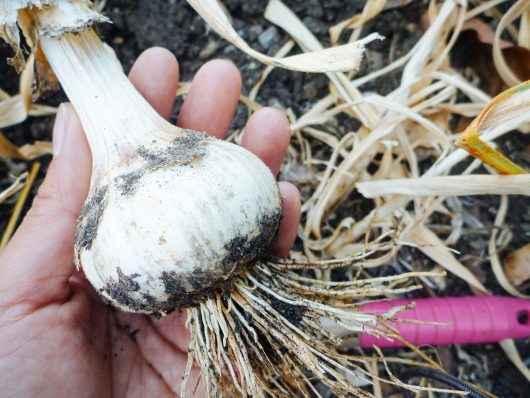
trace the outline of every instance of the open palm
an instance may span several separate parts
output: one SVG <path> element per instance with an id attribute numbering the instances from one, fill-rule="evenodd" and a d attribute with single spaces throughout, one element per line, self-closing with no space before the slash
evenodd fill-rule
<path id="1" fill-rule="evenodd" d="M 141 315 L 121 313 L 105 305 L 80 272 L 76 271 L 72 264 L 75 223 L 83 202 L 88 192 L 91 166 L 90 151 L 75 111 L 66 103 L 59 110 L 54 131 L 54 158 L 32 207 L 19 229 L 0 257 L 0 384 L 2 397 L 156 397 L 175 396 L 178 391 L 186 362 L 189 336 L 184 324 L 187 313 L 178 311 L 158 321 Z M 241 76 L 230 62 L 217 60 L 206 63 L 196 75 L 178 120 L 179 126 L 207 132 L 219 138 L 224 137 L 232 119 L 241 90 Z M 131 71 L 130 80 L 161 115 L 169 118 L 178 84 L 178 64 L 170 52 L 155 47 L 142 54 Z M 247 124 L 242 145 L 256 154 L 277 174 L 289 141 L 288 125 L 285 116 L 278 110 L 263 108 L 252 115 Z M 273 250 L 279 257 L 287 254 L 294 240 L 300 209 L 298 192 L 291 184 L 280 183 L 284 206 L 285 216 L 280 228 L 280 237 Z M 194 380 L 199 377 L 196 370 Z"/>

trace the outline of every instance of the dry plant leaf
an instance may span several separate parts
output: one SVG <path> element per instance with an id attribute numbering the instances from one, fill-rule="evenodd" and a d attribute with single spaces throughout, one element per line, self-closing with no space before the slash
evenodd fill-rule
<path id="1" fill-rule="evenodd" d="M 462 264 L 455 258 L 453 254 L 438 237 L 434 232 L 419 223 L 418 225 L 412 227 L 410 232 L 404 231 L 404 239 L 413 243 L 421 251 L 446 270 L 454 274 L 467 282 L 472 286 L 483 292 L 488 292 L 481 282 Z"/>
<path id="2" fill-rule="evenodd" d="M 362 25 L 372 19 L 384 10 L 387 4 L 387 0 L 374 0 L 366 2 L 366 3 L 361 14 L 357 14 L 331 27 L 329 31 L 331 39 L 331 44 L 336 45 L 343 30 L 348 29 L 354 29 L 364 26 Z"/>
<path id="3" fill-rule="evenodd" d="M 40 166 L 40 162 L 34 162 L 29 172 L 27 179 L 24 184 L 19 196 L 16 202 L 8 222 L 2 234 L 0 242 L 0 252 L 3 250 L 11 238 L 14 232 L 19 219 L 23 209 L 25 203 L 29 195 L 32 186 L 37 176 Z"/>
<path id="4" fill-rule="evenodd" d="M 519 127 L 530 120 L 530 80 L 509 89 L 503 92 L 491 100 L 481 113 L 476 117 L 459 139 L 457 144 L 469 152 L 470 154 L 479 159 L 502 174 L 525 174 L 528 172 L 512 162 L 499 152 L 494 149 L 481 139 L 480 135 L 489 130 L 498 129 L 505 131 Z"/>
<path id="5" fill-rule="evenodd" d="M 0 102 L 0 128 L 3 128 L 20 123 L 26 119 L 28 114 L 27 110 L 25 106 L 23 97 L 20 95 L 16 95 Z"/>
<path id="6" fill-rule="evenodd" d="M 0 132 L 0 157 L 20 159 L 23 160 L 31 160 L 35 158 L 40 156 L 52 154 L 53 150 L 51 142 L 43 141 L 37 141 L 33 144 L 26 144 L 19 148 L 18 148 L 13 144 Z"/>
<path id="7" fill-rule="evenodd" d="M 29 116 L 48 116 L 56 113 L 57 108 L 49 106 L 30 103 L 29 110 L 24 96 L 20 94 L 5 99 L 0 102 L 0 128 L 8 127 L 22 122 Z"/>
<path id="8" fill-rule="evenodd" d="M 504 261 L 504 267 L 506 275 L 515 286 L 521 285 L 525 282 L 530 279 L 530 243 L 510 253 Z"/>
<path id="9" fill-rule="evenodd" d="M 265 64 L 295 70 L 309 72 L 323 72 L 356 70 L 359 66 L 364 49 L 364 45 L 378 38 L 379 35 L 373 34 L 359 41 L 336 47 L 327 48 L 322 50 L 283 58 L 273 58 L 259 52 L 251 48 L 235 31 L 225 13 L 217 0 L 188 0 L 188 2 L 195 10 L 210 26 L 214 30 L 225 39 L 250 56 Z M 276 3 L 281 3 L 277 0 L 272 0 L 269 5 Z M 288 14 L 282 17 L 288 18 Z"/>
<path id="10" fill-rule="evenodd" d="M 433 52 L 445 41 L 441 39 L 450 26 L 449 21 L 455 11 L 461 11 L 452 0 L 443 3 L 439 15 L 419 41 L 403 71 L 400 87 L 386 97 L 394 103 L 393 109 L 383 109 L 378 112 L 374 111 L 376 115 L 375 127 L 364 137 L 360 141 L 343 161 L 336 168 L 329 180 L 321 183 L 322 188 L 315 193 L 316 203 L 309 211 L 306 232 L 307 236 L 313 235 L 320 240 L 320 226 L 325 215 L 353 189 L 357 180 L 352 170 L 362 169 L 368 165 L 377 152 L 374 149 L 375 144 L 382 139 L 387 139 L 389 134 L 398 134 L 400 145 L 412 166 L 416 165 L 415 156 L 401 123 L 408 119 L 411 115 L 409 111 L 396 114 L 396 108 L 403 109 L 403 105 L 408 106 L 409 98 L 417 94 L 413 89 L 413 85 L 418 82 L 418 77 L 425 73 L 426 66 L 431 59 Z M 444 101 L 447 95 L 452 95 L 452 88 L 440 97 L 435 96 L 418 104 L 412 111 L 419 114 L 424 107 L 432 106 L 437 101 Z M 439 138 L 446 141 L 444 133 Z M 432 131 L 436 131 L 437 127 L 433 126 Z M 362 102 L 368 101 L 363 97 Z M 412 171 L 417 174 L 417 169 Z M 376 109 L 373 105 L 370 109 Z M 395 204 L 399 209 L 399 203 Z"/>
<path id="11" fill-rule="evenodd" d="M 525 299 L 530 299 L 530 295 L 526 295 L 518 291 L 505 274 L 504 269 L 499 257 L 497 247 L 497 238 L 501 227 L 504 223 L 506 215 L 508 211 L 508 196 L 503 194 L 500 198 L 500 203 L 493 225 L 498 228 L 493 228 L 488 244 L 488 250 L 489 258 L 492 270 L 499 284 L 511 295 Z"/>
<path id="12" fill-rule="evenodd" d="M 249 99 L 254 101 L 260 88 L 274 68 L 274 66 L 268 65 L 262 73 L 259 80 L 254 85 L 249 92 L 248 97 Z M 278 51 L 274 56 L 278 58 L 282 58 L 286 56 L 291 50 L 295 44 L 293 40 L 288 40 Z"/>
<path id="13" fill-rule="evenodd" d="M 526 48 L 530 48 L 530 8 L 528 8 L 521 14 L 521 21 L 519 31 L 518 41 L 518 45 Z"/>
<path id="14" fill-rule="evenodd" d="M 480 42 L 492 45 L 495 37 L 495 33 L 492 27 L 488 24 L 482 20 L 477 18 L 473 18 L 466 20 L 463 26 L 462 31 L 473 30 L 477 34 L 477 38 Z M 501 39 L 499 42 L 500 47 L 502 48 L 511 47 L 512 43 Z M 470 50 L 474 50 L 471 47 Z"/>
<path id="15" fill-rule="evenodd" d="M 16 24 L 18 19 L 18 11 L 25 8 L 34 7 L 40 8 L 44 6 L 56 3 L 57 0 L 0 0 L 0 25 L 9 25 Z"/>
<path id="16" fill-rule="evenodd" d="M 466 175 L 464 176 L 453 176 L 410 178 L 383 180 L 377 180 L 357 183 L 356 186 L 360 193 L 366 197 L 371 198 L 388 195 L 398 195 L 418 197 L 433 196 L 452 196 L 502 194 L 530 195 L 530 175 L 516 175 L 510 176 L 488 175 Z"/>
<path id="17" fill-rule="evenodd" d="M 20 36 L 19 27 L 17 24 L 19 17 L 19 10 L 23 9 L 30 6 L 41 7 L 55 2 L 55 0 L 0 0 L 0 37 L 6 41 L 12 48 L 14 52 L 13 58 L 8 59 L 8 63 L 13 66 L 14 66 L 18 73 L 23 71 L 25 64 L 23 52 L 20 46 Z"/>
<path id="18" fill-rule="evenodd" d="M 25 185 L 28 174 L 29 173 L 25 172 L 16 179 L 10 186 L 0 193 L 0 203 L 2 203 L 8 198 L 13 195 L 17 192 Z"/>
<path id="19" fill-rule="evenodd" d="M 511 339 L 507 339 L 500 342 L 501 347 L 507 356 L 511 361 L 524 376 L 530 383 L 530 370 L 525 364 L 521 358 L 513 340 Z"/>
<path id="20" fill-rule="evenodd" d="M 53 147 L 51 142 L 47 141 L 36 141 L 32 144 L 26 144 L 19 148 L 19 151 L 22 156 L 22 159 L 28 160 L 32 160 L 38 157 L 46 155 L 53 155 Z"/>
<path id="21" fill-rule="evenodd" d="M 23 157 L 18 148 L 13 144 L 0 132 L 0 157 L 11 158 L 15 158 L 19 159 L 23 158 Z"/>
<path id="22" fill-rule="evenodd" d="M 514 46 L 516 45 L 502 49 L 502 53 L 511 71 L 512 71 L 519 81 L 525 81 L 530 79 L 530 49 L 520 46 Z"/>
<path id="23" fill-rule="evenodd" d="M 466 53 L 463 59 L 464 64 L 471 67 L 481 78 L 481 82 L 490 95 L 496 95 L 508 87 L 502 77 L 498 72 L 494 62 L 493 51 L 493 45 L 495 38 L 495 32 L 491 26 L 478 18 L 474 18 L 467 20 L 463 27 L 463 32 L 459 35 L 458 44 L 460 48 L 465 49 Z M 504 40 L 499 40 L 499 44 L 500 50 L 508 68 L 513 72 L 519 81 L 524 81 L 530 79 L 530 49 L 509 42 Z"/>
<path id="24" fill-rule="evenodd" d="M 337 97 L 341 100 L 351 104 L 350 111 L 353 116 L 361 121 L 365 125 L 374 127 L 378 120 L 377 115 L 372 108 L 361 103 L 356 105 L 353 103 L 362 98 L 361 93 L 353 86 L 346 75 L 341 72 L 327 72 L 326 74 L 333 84 L 330 88 L 331 94 L 318 102 L 307 114 L 315 113 L 326 110 L 320 106 L 324 103 L 331 105 Z M 321 51 L 324 47 L 299 18 L 288 8 L 278 0 L 273 0 L 269 4 L 265 12 L 265 18 L 271 22 L 285 30 L 299 45 L 305 52 L 312 51 Z M 371 37 L 375 39 L 382 39 L 382 37 L 375 33 L 362 40 L 367 40 Z M 325 120 L 329 120 L 331 116 L 327 115 Z"/>
<path id="25" fill-rule="evenodd" d="M 497 26 L 495 33 L 493 44 L 493 60 L 499 74 L 505 82 L 507 86 L 513 86 L 521 83 L 521 81 L 508 64 L 505 59 L 502 51 L 501 35 L 505 28 L 518 18 L 525 13 L 530 6 L 530 0 L 518 0 L 502 17 Z"/>

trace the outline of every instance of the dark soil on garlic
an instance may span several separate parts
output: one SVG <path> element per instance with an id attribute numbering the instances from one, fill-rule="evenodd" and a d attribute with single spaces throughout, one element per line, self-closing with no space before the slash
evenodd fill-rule
<path id="1" fill-rule="evenodd" d="M 181 80 L 190 80 L 204 62 L 218 57 L 232 60 L 240 69 L 244 80 L 244 91 L 248 91 L 259 78 L 264 66 L 226 42 L 210 30 L 199 16 L 182 0 L 107 0 L 105 11 L 114 23 L 99 28 L 104 39 L 113 46 L 127 71 L 141 52 L 152 46 L 166 47 L 179 57 Z M 501 397 L 528 397 L 528 383 L 496 344 L 478 346 L 442 347 L 438 349 L 439 358 L 446 370 L 452 374 L 479 385 Z M 377 31 L 386 37 L 386 41 L 369 44 L 361 69 L 361 73 L 377 69 L 396 59 L 410 49 L 422 34 L 420 16 L 426 10 L 427 2 L 417 0 L 405 7 L 388 10 L 366 26 L 363 35 Z M 487 259 L 488 234 L 481 234 L 476 231 L 491 229 L 500 200 L 496 196 L 467 197 L 462 201 L 467 219 L 463 222 L 466 232 L 453 248 L 467 255 L 461 259 L 487 287 L 497 294 L 504 294 L 491 272 Z M 282 109 L 290 109 L 299 116 L 328 91 L 328 79 L 324 76 L 275 69 L 263 86 L 257 99 L 260 103 Z M 235 28 L 254 49 L 273 55 L 289 37 L 280 29 L 273 26 L 264 19 L 265 0 L 227 0 L 223 2 L 232 16 Z M 328 27 L 362 10 L 363 1 L 323 0 L 285 0 L 286 4 L 297 14 L 324 45 L 329 44 Z M 527 197 L 512 196 L 510 200 L 510 209 L 504 227 L 514 235 L 510 244 L 501 250 L 501 257 L 530 242 L 530 202 Z M 22 124 L 2 131 L 16 146 L 39 140 L 50 140 L 54 118 L 29 118 Z M 501 148 L 515 162 L 530 170 L 530 137 L 514 131 L 502 139 Z M 380 268 L 377 272 L 381 275 L 405 271 L 404 263 L 411 264 L 416 269 L 430 269 L 433 264 L 417 250 L 403 248 L 392 266 Z M 452 275 L 448 275 L 445 284 L 428 286 L 415 296 L 455 296 L 471 294 L 467 284 Z M 11 53 L 2 41 L 0 47 L 0 87 L 12 94 L 18 93 L 18 76 L 4 61 Z M 356 218 L 368 210 L 359 194 L 352 194 L 328 222 L 333 223 L 348 214 Z M 31 162 L 4 160 L 0 165 L 0 183 L 2 188 L 8 185 L 13 176 L 29 169 Z M 386 94 L 399 85 L 399 72 L 386 75 L 363 87 L 363 90 Z M 353 119 L 341 116 L 338 120 L 323 127 L 338 138 L 357 127 Z M 15 198 L 11 197 L 0 206 L 0 229 L 4 229 L 11 214 Z M 463 68 L 470 67 L 465 47 L 456 47 L 452 54 L 454 65 Z M 297 182 L 304 198 L 316 187 L 308 169 L 308 177 Z M 246 108 L 240 104 L 232 128 L 237 129 L 243 126 L 249 114 Z M 516 342 L 524 361 L 530 363 L 530 339 Z M 43 167 L 31 193 L 35 194 L 49 163 L 50 158 L 42 158 Z M 55 105 L 67 98 L 60 92 L 49 96 L 45 102 Z M 401 393 L 392 387 L 384 386 L 383 396 L 400 397 Z M 314 157 L 327 158 L 326 149 L 315 146 Z M 172 116 L 174 121 L 182 100 L 178 100 Z M 432 162 L 426 155 L 425 166 Z M 400 368 L 394 368 L 395 373 L 399 376 Z M 27 200 L 26 211 L 31 202 Z"/>

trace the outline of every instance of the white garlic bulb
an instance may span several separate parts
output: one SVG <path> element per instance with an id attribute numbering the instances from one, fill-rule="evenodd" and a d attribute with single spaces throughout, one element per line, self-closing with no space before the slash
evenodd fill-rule
<path id="1" fill-rule="evenodd" d="M 124 74 L 113 52 L 104 46 L 93 31 L 87 30 L 78 35 L 68 34 L 58 38 L 41 38 L 41 45 L 52 67 L 79 114 L 93 154 L 93 168 L 90 193 L 79 218 L 75 246 L 75 261 L 81 266 L 92 285 L 113 304 L 126 311 L 165 314 L 178 307 L 187 307 L 204 301 L 221 288 L 230 290 L 230 279 L 268 249 L 273 240 L 282 215 L 281 202 L 277 183 L 267 166 L 253 154 L 237 145 L 218 140 L 201 133 L 177 128 L 161 118 L 137 92 Z"/>
<path id="2" fill-rule="evenodd" d="M 124 165 L 117 165 L 102 179 L 85 204 L 79 220 L 76 241 L 76 253 L 87 277 L 95 288 L 114 304 L 126 311 L 166 314 L 177 307 L 185 307 L 202 302 L 215 291 L 215 287 L 227 287 L 233 275 L 268 248 L 275 234 L 281 215 L 280 197 L 275 180 L 268 168 L 255 156 L 241 147 L 212 138 L 197 132 L 188 131 L 165 146 L 157 149 L 140 147 L 137 156 Z"/>

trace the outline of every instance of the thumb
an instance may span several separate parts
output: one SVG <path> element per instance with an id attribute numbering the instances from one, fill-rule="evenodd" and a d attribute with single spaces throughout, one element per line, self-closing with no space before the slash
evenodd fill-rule
<path id="1" fill-rule="evenodd" d="M 53 145 L 54 155 L 46 176 L 30 209 L 16 233 L 0 256 L 0 291 L 11 290 L 21 297 L 26 297 L 39 302 L 61 293 L 60 289 L 67 286 L 67 282 L 74 269 L 72 264 L 73 248 L 76 220 L 88 192 L 91 169 L 91 160 L 90 151 L 79 119 L 73 107 L 69 104 L 62 104 L 58 111 L 53 132 Z"/>

